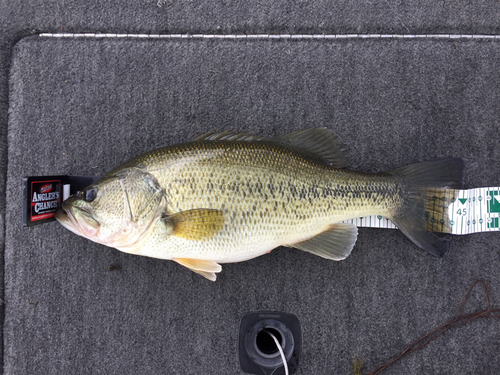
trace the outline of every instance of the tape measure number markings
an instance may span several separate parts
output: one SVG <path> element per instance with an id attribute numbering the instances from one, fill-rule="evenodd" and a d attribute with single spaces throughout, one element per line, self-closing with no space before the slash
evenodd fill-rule
<path id="1" fill-rule="evenodd" d="M 452 234 L 461 235 L 483 232 L 500 231 L 500 187 L 486 187 L 466 190 L 455 190 L 456 198 L 452 198 L 448 210 L 448 216 Z M 379 215 L 373 215 L 349 220 L 343 222 L 353 224 L 359 227 L 388 228 L 397 230 L 397 226 L 389 220 Z"/>

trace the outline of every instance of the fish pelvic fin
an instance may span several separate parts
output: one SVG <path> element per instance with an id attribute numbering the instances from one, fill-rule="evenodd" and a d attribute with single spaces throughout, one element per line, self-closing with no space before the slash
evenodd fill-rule
<path id="1" fill-rule="evenodd" d="M 174 258 L 173 260 L 183 266 L 189 269 L 194 272 L 199 274 L 211 281 L 216 281 L 216 273 L 221 272 L 222 268 L 219 264 L 213 261 L 209 260 L 204 260 L 185 258 Z"/>
<path id="2" fill-rule="evenodd" d="M 390 218 L 406 236 L 418 246 L 435 256 L 441 257 L 448 251 L 451 238 L 451 227 L 448 214 L 448 207 L 458 195 L 455 189 L 460 189 L 462 185 L 464 166 L 463 160 L 459 158 L 450 158 L 415 164 L 395 170 L 389 173 L 399 179 L 402 190 L 402 203 L 394 215 Z"/>
<path id="3" fill-rule="evenodd" d="M 183 211 L 171 215 L 163 216 L 162 219 L 170 230 L 169 235 L 171 235 L 190 240 L 202 241 L 207 240 L 215 236 L 223 228 L 225 220 L 223 212 L 215 209 L 194 209 Z"/>
<path id="4" fill-rule="evenodd" d="M 289 246 L 320 256 L 323 258 L 338 261 L 345 259 L 351 252 L 357 239 L 357 235 L 358 231 L 356 226 L 352 224 L 339 223 L 328 226 L 325 231 L 307 240 Z"/>

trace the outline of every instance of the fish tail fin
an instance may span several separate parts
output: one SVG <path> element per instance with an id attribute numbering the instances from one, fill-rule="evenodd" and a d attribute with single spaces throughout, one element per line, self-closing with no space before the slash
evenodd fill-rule
<path id="1" fill-rule="evenodd" d="M 459 158 L 450 158 L 434 161 L 419 163 L 388 172 L 399 179 L 402 190 L 403 201 L 396 213 L 390 218 L 406 236 L 418 246 L 435 256 L 441 257 L 447 252 L 451 238 L 451 228 L 448 215 L 448 207 L 457 196 L 456 189 L 462 188 L 464 165 L 463 160 Z"/>

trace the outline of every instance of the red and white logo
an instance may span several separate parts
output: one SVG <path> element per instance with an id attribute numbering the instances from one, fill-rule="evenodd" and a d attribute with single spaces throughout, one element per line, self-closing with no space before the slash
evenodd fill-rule
<path id="1" fill-rule="evenodd" d="M 53 189 L 53 185 L 51 184 L 45 184 L 47 185 L 43 185 L 40 189 L 40 194 L 47 192 L 49 192 Z"/>

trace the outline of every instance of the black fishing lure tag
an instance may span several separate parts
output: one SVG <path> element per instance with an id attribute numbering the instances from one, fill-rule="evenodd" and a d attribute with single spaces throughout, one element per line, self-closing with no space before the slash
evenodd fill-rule
<path id="1" fill-rule="evenodd" d="M 63 175 L 61 176 L 32 176 L 23 178 L 23 222 L 24 226 L 32 226 L 56 220 L 55 219 L 55 214 L 65 199 L 78 191 L 82 190 L 89 185 L 97 181 L 101 177 L 87 176 L 71 176 Z"/>

